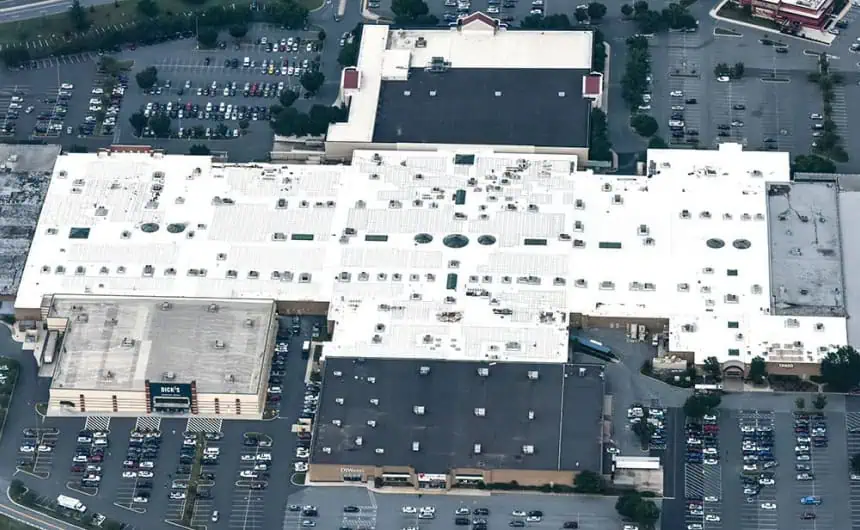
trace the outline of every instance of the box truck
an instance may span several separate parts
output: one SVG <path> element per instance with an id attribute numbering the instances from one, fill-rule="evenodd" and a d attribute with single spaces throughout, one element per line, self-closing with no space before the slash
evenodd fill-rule
<path id="1" fill-rule="evenodd" d="M 82 513 L 86 512 L 87 508 L 82 502 L 77 499 L 73 497 L 62 495 L 57 496 L 57 503 L 62 507 Z"/>

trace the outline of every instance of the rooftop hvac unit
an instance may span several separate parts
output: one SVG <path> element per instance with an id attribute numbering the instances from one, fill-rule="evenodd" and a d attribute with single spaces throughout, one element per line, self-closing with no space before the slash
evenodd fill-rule
<path id="1" fill-rule="evenodd" d="M 424 406 L 416 405 L 417 406 L 413 406 L 413 413 L 416 415 L 424 415 L 425 413 L 425 408 Z"/>
<path id="2" fill-rule="evenodd" d="M 368 426 L 374 429 L 377 423 L 375 420 L 369 420 L 366 422 L 367 426 Z"/>
<path id="3" fill-rule="evenodd" d="M 170 310 L 172 306 L 171 303 L 167 302 L 163 302 L 160 307 L 161 307 L 161 310 L 164 311 Z"/>
<path id="4" fill-rule="evenodd" d="M 380 405 L 379 404 L 379 399 L 377 398 L 371 398 L 369 401 L 370 404 L 376 406 Z"/>
<path id="5" fill-rule="evenodd" d="M 135 344 L 135 340 L 131 338 L 127 337 L 126 337 L 122 339 L 121 345 L 126 348 L 130 348 L 134 346 Z"/>
<path id="6" fill-rule="evenodd" d="M 175 379 L 177 377 L 176 376 L 175 372 L 169 371 L 170 372 L 165 372 L 163 375 L 163 379 L 167 381 L 171 381 Z"/>
<path id="7" fill-rule="evenodd" d="M 363 445 L 363 438 L 360 436 L 359 436 L 355 438 L 355 445 L 360 447 L 361 446 Z"/>
<path id="8" fill-rule="evenodd" d="M 412 444 L 412 451 L 414 452 L 418 452 L 420 449 L 420 443 L 417 441 L 413 441 Z"/>
<path id="9" fill-rule="evenodd" d="M 384 449 L 382 448 L 376 448 L 375 451 L 376 454 L 384 454 Z"/>
<path id="10" fill-rule="evenodd" d="M 587 372 L 586 368 L 582 367 L 581 366 L 578 370 L 579 376 L 581 377 L 585 377 Z"/>
<path id="11" fill-rule="evenodd" d="M 334 419 L 333 421 L 332 419 L 332 424 L 338 427 L 341 427 L 342 425 L 342 421 L 339 419 Z"/>
<path id="12" fill-rule="evenodd" d="M 523 454 L 534 454 L 534 449 L 535 449 L 533 445 L 524 445 L 523 444 L 522 449 Z"/>
<path id="13" fill-rule="evenodd" d="M 421 366 L 419 369 L 419 374 L 422 375 L 429 375 L 431 370 L 429 366 Z"/>
<path id="14" fill-rule="evenodd" d="M 344 405 L 344 399 L 340 397 L 339 397 L 335 399 L 336 404 L 340 405 Z"/>
<path id="15" fill-rule="evenodd" d="M 479 407 L 474 409 L 474 415 L 478 417 L 483 417 L 487 414 L 485 408 Z"/>
<path id="16" fill-rule="evenodd" d="M 372 376 L 368 377 L 367 378 L 367 382 L 371 384 L 375 384 L 376 380 L 376 378 Z"/>
<path id="17" fill-rule="evenodd" d="M 528 419 L 530 420 L 534 420 L 535 418 L 535 413 L 533 410 L 529 410 L 528 413 Z"/>
<path id="18" fill-rule="evenodd" d="M 332 450 L 331 447 L 324 447 L 323 446 L 322 451 L 327 454 L 331 454 Z"/>
<path id="19" fill-rule="evenodd" d="M 336 377 L 342 377 L 343 375 L 342 371 L 336 370 L 331 373 Z"/>
<path id="20" fill-rule="evenodd" d="M 528 371 L 528 378 L 531 380 L 538 380 L 539 378 L 539 372 L 536 370 L 530 370 L 532 371 Z"/>
<path id="21" fill-rule="evenodd" d="M 489 375 L 489 368 L 483 367 L 477 369 L 477 372 L 478 376 L 483 377 L 488 377 Z"/>
<path id="22" fill-rule="evenodd" d="M 207 308 L 207 311 L 211 313 L 214 313 L 218 312 L 219 307 L 218 305 L 213 303 L 214 304 L 210 304 Z"/>
<path id="23" fill-rule="evenodd" d="M 216 340 L 215 343 L 215 349 L 221 350 L 225 348 L 225 343 L 221 340 Z"/>
<path id="24" fill-rule="evenodd" d="M 480 443 L 475 443 L 473 446 L 473 453 L 476 454 L 481 454 L 482 450 L 482 447 Z"/>

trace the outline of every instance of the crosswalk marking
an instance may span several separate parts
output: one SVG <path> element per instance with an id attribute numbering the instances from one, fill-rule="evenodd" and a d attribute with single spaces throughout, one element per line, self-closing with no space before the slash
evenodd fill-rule
<path id="1" fill-rule="evenodd" d="M 88 416 L 86 419 L 84 428 L 87 430 L 98 431 L 108 431 L 110 423 L 111 418 L 107 416 Z"/>
<path id="2" fill-rule="evenodd" d="M 135 424 L 135 430 L 144 431 L 156 431 L 160 430 L 161 418 L 157 417 L 147 416 L 145 417 L 137 417 Z"/>
<path id="3" fill-rule="evenodd" d="M 221 432 L 222 424 L 222 420 L 214 418 L 205 418 L 193 417 L 188 419 L 187 424 L 186 431 L 191 432 Z"/>

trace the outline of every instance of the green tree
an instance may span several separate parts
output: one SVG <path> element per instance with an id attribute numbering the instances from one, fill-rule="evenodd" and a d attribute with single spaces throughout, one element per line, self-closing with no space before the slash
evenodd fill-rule
<path id="1" fill-rule="evenodd" d="M 648 530 L 653 529 L 655 524 L 660 519 L 660 509 L 651 499 L 642 499 L 636 507 L 636 510 L 634 514 L 634 519 L 640 526 L 644 530 Z"/>
<path id="2" fill-rule="evenodd" d="M 721 399 L 718 394 L 694 394 L 685 401 L 683 408 L 686 417 L 695 418 L 700 418 L 712 412 L 719 406 Z"/>
<path id="3" fill-rule="evenodd" d="M 632 520 L 635 519 L 635 515 L 639 505 L 643 501 L 641 496 L 638 492 L 632 491 L 634 492 L 626 492 L 619 496 L 616 502 L 615 508 L 618 514 L 623 518 Z"/>
<path id="4" fill-rule="evenodd" d="M 574 482 L 574 487 L 577 493 L 589 493 L 593 494 L 602 493 L 605 491 L 605 484 L 603 478 L 600 474 L 587 470 L 585 470 L 576 475 Z"/>
<path id="5" fill-rule="evenodd" d="M 153 87 L 158 81 L 158 73 L 156 67 L 150 66 L 134 75 L 139 87 L 144 90 L 147 90 Z"/>
<path id="6" fill-rule="evenodd" d="M 811 155 L 797 155 L 794 161 L 793 168 L 794 172 L 825 173 L 836 173 L 836 167 L 834 162 L 818 155 L 813 154 Z"/>
<path id="7" fill-rule="evenodd" d="M 242 131 L 246 131 L 249 127 L 250 123 L 248 120 L 244 119 L 238 122 L 239 127 Z"/>
<path id="8" fill-rule="evenodd" d="M 860 356 L 856 350 L 850 346 L 843 346 L 834 352 L 830 352 L 821 362 L 820 368 L 822 381 L 827 384 L 830 391 L 843 392 L 847 392 L 853 390 L 860 382 Z"/>
<path id="9" fill-rule="evenodd" d="M 703 365 L 703 370 L 707 376 L 714 380 L 719 381 L 722 375 L 722 371 L 720 363 L 716 356 L 710 356 L 705 359 Z"/>
<path id="10" fill-rule="evenodd" d="M 359 50 L 359 46 L 356 42 L 349 43 L 348 41 L 341 49 L 338 55 L 338 62 L 342 67 L 355 66 L 357 62 Z"/>
<path id="11" fill-rule="evenodd" d="M 717 63 L 714 68 L 714 73 L 715 77 L 730 76 L 732 72 L 730 66 L 726 63 Z"/>
<path id="12" fill-rule="evenodd" d="M 324 74 L 319 71 L 314 71 L 312 72 L 306 72 L 301 76 L 300 81 L 303 88 L 312 94 L 315 94 L 322 86 L 325 80 Z"/>
<path id="13" fill-rule="evenodd" d="M 138 12 L 145 16 L 152 18 L 155 17 L 159 14 L 159 8 L 154 0 L 138 0 L 136 7 Z"/>
<path id="14" fill-rule="evenodd" d="M 751 360 L 748 376 L 751 381 L 756 384 L 761 384 L 766 380 L 767 374 L 765 360 L 760 356 L 756 356 Z"/>
<path id="15" fill-rule="evenodd" d="M 656 120 L 652 116 L 644 114 L 634 114 L 630 120 L 630 126 L 641 136 L 646 137 L 650 137 L 657 133 L 659 126 Z"/>
<path id="16" fill-rule="evenodd" d="M 240 40 L 245 37 L 248 31 L 248 26 L 245 24 L 235 24 L 230 26 L 229 30 L 229 34 L 236 40 Z"/>
<path id="17" fill-rule="evenodd" d="M 166 115 L 160 114 L 149 117 L 148 124 L 149 126 L 157 138 L 165 138 L 169 136 L 170 132 L 171 119 Z"/>
<path id="18" fill-rule="evenodd" d="M 10 68 L 14 68 L 30 61 L 31 60 L 31 56 L 27 48 L 17 47 L 8 47 L 0 51 L 0 57 L 6 66 Z"/>
<path id="19" fill-rule="evenodd" d="M 429 9 L 426 3 L 422 0 L 392 0 L 392 12 L 398 17 L 402 17 L 413 20 L 420 16 L 429 14 Z"/>
<path id="20" fill-rule="evenodd" d="M 210 155 L 211 151 L 206 145 L 200 144 L 193 144 L 189 149 L 189 155 Z"/>
<path id="21" fill-rule="evenodd" d="M 664 139 L 658 136 L 654 136 L 649 140 L 648 147 L 650 149 L 664 149 L 668 148 L 668 145 Z"/>
<path id="22" fill-rule="evenodd" d="M 297 92 L 289 89 L 285 89 L 279 96 L 279 101 L 281 105 L 285 108 L 291 107 L 293 103 L 297 100 L 299 96 Z M 276 114 L 274 111 L 272 114 Z"/>
<path id="23" fill-rule="evenodd" d="M 317 38 L 321 43 L 325 41 L 327 36 L 327 35 L 325 31 L 321 29 L 319 32 L 318 31 Z"/>
<path id="24" fill-rule="evenodd" d="M 621 6 L 621 12 L 624 17 L 628 18 L 632 16 L 634 11 L 632 6 L 626 3 Z"/>
<path id="25" fill-rule="evenodd" d="M 215 28 L 208 27 L 200 29 L 197 38 L 199 47 L 205 49 L 209 48 L 213 48 L 217 45 L 218 37 L 218 32 Z"/>
<path id="26" fill-rule="evenodd" d="M 854 454 L 851 458 L 850 462 L 851 472 L 856 474 L 860 474 L 860 453 Z"/>
<path id="27" fill-rule="evenodd" d="M 591 123 L 589 153 L 589 158 L 593 160 L 612 161 L 613 157 L 612 152 L 612 144 L 609 139 L 606 115 L 602 110 L 594 108 L 591 112 Z"/>
<path id="28" fill-rule="evenodd" d="M 633 424 L 632 429 L 633 433 L 637 436 L 643 450 L 648 448 L 655 429 L 654 426 L 646 421 L 646 417 L 644 417 L 638 422 Z"/>
<path id="29" fill-rule="evenodd" d="M 592 2 L 588 4 L 587 12 L 588 16 L 591 20 L 600 20 L 604 18 L 607 12 L 607 8 L 604 4 L 596 2 Z"/>
<path id="30" fill-rule="evenodd" d="M 637 0 L 633 5 L 633 10 L 636 15 L 640 15 L 649 12 L 649 7 L 648 2 L 644 0 Z"/>
<path id="31" fill-rule="evenodd" d="M 736 62 L 732 69 L 731 76 L 736 79 L 742 78 L 745 72 L 745 66 L 743 62 Z"/>
<path id="32" fill-rule="evenodd" d="M 587 8 L 577 8 L 574 13 L 574 17 L 578 23 L 582 23 L 588 19 L 588 12 Z"/>
<path id="33" fill-rule="evenodd" d="M 812 402 L 813 406 L 816 410 L 822 410 L 826 407 L 827 403 L 827 396 L 821 393 L 818 393 Z"/>
<path id="34" fill-rule="evenodd" d="M 147 123 L 147 119 L 142 112 L 136 112 L 130 116 L 129 121 L 133 129 L 136 136 L 141 136 L 143 130 Z"/>
<path id="35" fill-rule="evenodd" d="M 20 498 L 24 493 L 27 489 L 21 480 L 17 479 L 13 479 L 10 483 L 9 488 L 9 494 L 12 498 L 16 500 Z"/>
<path id="36" fill-rule="evenodd" d="M 592 44 L 592 72 L 604 72 L 606 60 L 606 47 L 603 33 L 599 30 L 595 30 L 593 33 Z"/>
<path id="37" fill-rule="evenodd" d="M 90 21 L 86 11 L 82 6 L 79 0 L 74 0 L 69 10 L 69 15 L 75 30 L 80 31 L 84 31 L 90 27 Z"/>
<path id="38" fill-rule="evenodd" d="M 795 406 L 797 410 L 801 410 L 801 411 L 805 409 L 806 405 L 805 399 L 801 397 L 799 397 L 795 399 Z"/>

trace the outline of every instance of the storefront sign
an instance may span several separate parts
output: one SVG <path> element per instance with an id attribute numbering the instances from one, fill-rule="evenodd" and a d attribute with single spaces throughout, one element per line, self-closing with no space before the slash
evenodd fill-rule
<path id="1" fill-rule="evenodd" d="M 361 475 L 364 473 L 363 469 L 359 468 L 352 468 L 342 467 L 340 471 L 342 475 Z"/>
<path id="2" fill-rule="evenodd" d="M 794 365 L 789 363 L 782 363 L 778 364 L 778 367 L 783 368 L 789 369 L 794 368 Z"/>
<path id="3" fill-rule="evenodd" d="M 410 474 L 406 473 L 384 473 L 383 472 L 382 477 L 388 479 L 388 478 L 393 479 L 408 479 L 410 478 Z"/>
<path id="4" fill-rule="evenodd" d="M 431 474 L 419 473 L 418 478 L 419 482 L 432 482 L 436 481 L 443 482 L 447 481 L 447 474 Z"/>
<path id="5" fill-rule="evenodd" d="M 192 387 L 190 383 L 168 383 L 150 382 L 149 387 L 151 402 L 151 406 L 153 410 L 165 412 L 185 412 L 190 409 L 192 397 Z"/>
<path id="6" fill-rule="evenodd" d="M 468 481 L 482 481 L 484 480 L 483 476 L 479 475 L 456 475 L 454 480 L 467 482 Z"/>

